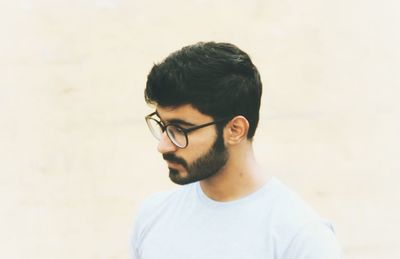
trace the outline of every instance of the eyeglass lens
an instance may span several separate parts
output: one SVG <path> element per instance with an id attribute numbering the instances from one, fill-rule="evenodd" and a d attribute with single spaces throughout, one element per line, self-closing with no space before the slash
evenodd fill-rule
<path id="1" fill-rule="evenodd" d="M 177 145 L 177 146 L 182 147 L 186 146 L 186 136 L 182 129 L 173 125 L 168 125 L 166 131 L 167 129 L 167 133 L 172 142 Z"/>
<path id="2" fill-rule="evenodd" d="M 187 139 L 186 135 L 182 130 L 182 129 L 173 125 L 167 125 L 166 130 L 168 136 L 171 141 L 176 145 L 180 147 L 185 147 L 187 143 Z M 159 122 L 152 118 L 148 118 L 147 121 L 148 126 L 154 137 L 160 140 L 163 132 L 162 126 L 159 123 Z"/>
<path id="3" fill-rule="evenodd" d="M 152 118 L 150 118 L 146 120 L 148 126 L 151 132 L 156 139 L 160 140 L 162 135 L 163 131 L 161 127 L 157 121 Z"/>

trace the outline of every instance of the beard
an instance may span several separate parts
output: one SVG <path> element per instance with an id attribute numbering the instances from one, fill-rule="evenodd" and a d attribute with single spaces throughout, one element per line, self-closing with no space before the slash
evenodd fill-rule
<path id="1" fill-rule="evenodd" d="M 189 164 L 183 159 L 175 156 L 174 154 L 163 154 L 164 161 L 165 160 L 176 163 L 182 165 L 186 170 L 187 174 L 183 175 L 178 170 L 169 168 L 169 176 L 172 181 L 177 184 L 183 185 L 206 179 L 217 174 L 225 165 L 229 157 L 228 152 L 225 146 L 223 137 L 222 132 L 218 132 L 217 138 L 213 145 L 208 152 L 204 155 L 195 160 L 193 163 Z"/>

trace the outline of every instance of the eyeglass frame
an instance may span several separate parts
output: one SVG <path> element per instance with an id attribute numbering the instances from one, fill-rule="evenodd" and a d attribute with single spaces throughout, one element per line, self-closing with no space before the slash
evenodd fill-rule
<path id="1" fill-rule="evenodd" d="M 170 141 L 177 147 L 181 149 L 182 149 L 186 148 L 189 144 L 188 133 L 189 133 L 198 129 L 206 127 L 212 125 L 231 120 L 234 117 L 227 117 L 203 124 L 187 128 L 184 128 L 180 126 L 175 123 L 168 123 L 164 125 L 165 124 L 161 121 L 161 117 L 159 121 L 151 116 L 156 115 L 159 117 L 157 111 L 155 111 L 145 116 L 146 123 L 150 130 L 152 134 L 156 139 L 161 140 L 161 138 L 156 137 L 152 130 L 150 128 L 148 121 L 151 120 L 155 121 L 160 127 L 162 131 L 162 133 L 167 132 L 167 135 Z M 177 145 L 173 139 L 169 134 L 167 130 L 168 125 L 169 126 L 173 126 L 179 129 L 184 133 L 186 145 L 185 146 L 181 146 Z"/>

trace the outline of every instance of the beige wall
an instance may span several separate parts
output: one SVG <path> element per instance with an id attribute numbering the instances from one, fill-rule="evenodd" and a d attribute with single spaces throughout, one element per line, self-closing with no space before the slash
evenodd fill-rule
<path id="1" fill-rule="evenodd" d="M 176 187 L 169 182 L 163 161 L 155 150 L 156 144 L 145 127 L 143 117 L 150 109 L 144 103 L 142 95 L 147 73 L 154 62 L 159 61 L 172 51 L 192 42 L 212 40 L 233 42 L 249 53 L 260 70 L 265 87 L 260 126 L 254 143 L 258 158 L 269 172 L 279 177 L 298 192 L 324 216 L 334 221 L 347 259 L 399 258 L 400 204 L 398 155 L 400 143 L 399 103 L 400 23 L 398 1 L 286 1 L 214 1 L 208 0 L 138 1 L 116 0 L 68 1 L 1 0 L 0 5 L 0 224 L 0 258 L 47 258 L 118 259 L 127 257 L 130 227 L 139 203 L 151 193 Z"/>

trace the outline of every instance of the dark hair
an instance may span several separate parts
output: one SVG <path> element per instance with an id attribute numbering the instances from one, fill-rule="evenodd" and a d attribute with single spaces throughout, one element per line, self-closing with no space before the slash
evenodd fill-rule
<path id="1" fill-rule="evenodd" d="M 248 120 L 250 125 L 247 138 L 252 140 L 259 120 L 259 111 L 262 92 L 262 85 L 258 71 L 247 54 L 234 45 L 229 43 L 201 42 L 184 48 L 169 55 L 163 62 L 154 65 L 148 76 L 145 92 L 145 99 L 147 103 L 168 107 L 177 107 L 186 104 L 190 104 L 204 114 L 211 116 L 216 119 L 242 115 Z"/>

